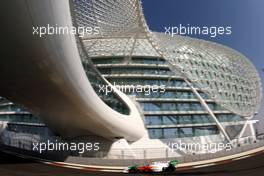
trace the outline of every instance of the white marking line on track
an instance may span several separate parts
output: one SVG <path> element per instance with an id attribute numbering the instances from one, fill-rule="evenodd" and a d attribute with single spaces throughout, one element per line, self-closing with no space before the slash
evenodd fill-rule
<path id="1" fill-rule="evenodd" d="M 215 163 L 211 163 L 209 164 L 202 165 L 194 166 L 192 167 L 194 168 L 200 168 L 210 166 L 217 165 Z"/>
<path id="2" fill-rule="evenodd" d="M 232 160 L 234 161 L 247 158 L 252 156 L 253 155 L 249 155 L 241 157 L 233 159 Z"/>

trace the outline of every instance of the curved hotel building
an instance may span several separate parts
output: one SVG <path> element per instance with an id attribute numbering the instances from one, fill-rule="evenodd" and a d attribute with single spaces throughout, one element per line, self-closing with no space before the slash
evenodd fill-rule
<path id="1" fill-rule="evenodd" d="M 56 1 L 48 0 L 42 1 L 29 1 L 27 5 L 21 2 L 14 2 L 6 3 L 9 11 L 15 11 L 22 17 L 26 19 L 24 23 L 15 23 L 9 28 L 22 28 L 16 36 L 19 41 L 12 47 L 7 46 L 6 59 L 1 60 L 0 69 L 2 84 L 0 90 L 0 95 L 4 97 L 0 99 L 0 119 L 6 128 L 3 133 L 22 135 L 31 134 L 37 135 L 41 138 L 50 139 L 55 136 L 66 140 L 84 136 L 100 142 L 107 151 L 107 155 L 118 158 L 118 150 L 124 150 L 127 156 L 137 158 L 163 158 L 166 149 L 173 149 L 172 144 L 183 142 L 187 144 L 196 143 L 203 145 L 214 143 L 230 144 L 235 147 L 247 139 L 256 140 L 253 117 L 258 111 L 261 100 L 261 84 L 259 76 L 255 68 L 249 60 L 239 52 L 225 46 L 215 43 L 183 36 L 176 36 L 172 37 L 161 33 L 152 32 L 146 24 L 140 0 L 101 1 L 85 0 Z M 46 26 L 46 24 L 82 28 L 90 27 L 99 29 L 99 34 L 87 34 L 81 37 L 77 35 L 57 35 L 40 37 L 29 33 L 33 31 L 27 31 L 33 23 L 36 26 Z M 171 157 L 185 155 L 192 151 L 182 149 L 181 151 L 171 150 L 166 155 Z M 201 149 L 194 152 L 201 153 L 211 153 L 210 149 L 206 150 Z M 28 41 L 21 49 L 20 41 Z M 15 72 L 10 74 L 7 68 L 12 68 Z M 9 17 L 15 21 L 19 21 L 20 17 L 15 18 Z M 23 106 L 19 106 L 9 101 L 15 102 Z M 10 53 L 8 49 L 15 51 Z"/>

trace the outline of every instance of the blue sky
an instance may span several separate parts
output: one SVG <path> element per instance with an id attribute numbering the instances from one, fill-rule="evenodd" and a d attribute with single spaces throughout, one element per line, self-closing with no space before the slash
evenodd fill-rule
<path id="1" fill-rule="evenodd" d="M 261 76 L 263 85 L 264 85 L 264 74 L 261 70 L 264 66 L 264 0 L 142 0 L 143 4 L 144 12 L 148 24 L 153 31 L 165 32 L 164 26 L 179 26 L 179 24 L 195 26 L 232 26 L 232 35 L 224 35 L 214 38 L 207 36 L 191 36 L 194 37 L 201 38 L 221 43 L 237 50 L 242 53 L 252 61 L 258 70 Z M 262 114 L 264 114 L 264 106 L 262 103 Z"/>

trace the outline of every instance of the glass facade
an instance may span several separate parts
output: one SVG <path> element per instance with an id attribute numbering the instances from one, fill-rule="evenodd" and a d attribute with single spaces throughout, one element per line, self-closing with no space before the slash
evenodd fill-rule
<path id="1" fill-rule="evenodd" d="M 1 104 L 0 108 L 0 112 L 8 112 L 12 111 L 19 112 L 25 112 L 29 111 L 25 108 L 21 106 L 15 105 L 12 103 L 7 103 L 5 104 Z"/>
<path id="2" fill-rule="evenodd" d="M 108 85 L 107 84 L 100 75 L 96 69 L 93 65 L 93 64 L 84 51 L 78 39 L 77 38 L 78 47 L 79 51 L 82 61 L 84 69 L 88 78 L 90 82 L 97 94 L 104 102 L 106 104 L 113 109 L 122 114 L 124 114 L 128 115 L 130 112 L 130 111 L 125 102 L 122 101 L 114 91 L 109 92 L 106 96 L 105 92 L 101 91 L 100 90 L 100 86 L 104 85 Z"/>
<path id="3" fill-rule="evenodd" d="M 148 115 L 150 116 L 145 116 L 145 123 L 147 126 L 160 125 L 176 125 L 197 124 L 204 124 L 213 123 L 214 125 L 214 121 L 207 115 L 154 115 Z"/>
<path id="4" fill-rule="evenodd" d="M 143 68 L 145 69 L 139 68 L 104 68 L 99 71 L 103 74 L 134 74 L 147 75 L 151 75 L 155 74 L 160 75 L 172 75 L 172 72 L 167 68 Z"/>
<path id="5" fill-rule="evenodd" d="M 91 58 L 91 60 L 87 59 L 85 55 L 83 55 L 83 65 L 88 78 L 96 92 L 107 105 L 119 112 L 125 114 L 129 114 L 129 110 L 125 103 L 120 100 L 118 96 L 111 92 L 107 95 L 103 92 L 99 92 L 99 85 L 105 85 L 106 83 L 99 74 L 103 74 L 107 80 L 116 85 L 128 85 L 133 86 L 137 85 L 144 86 L 148 85 L 153 86 L 165 86 L 165 91 L 160 91 L 162 88 L 158 88 L 159 91 L 151 92 L 147 94 L 144 92 L 122 90 L 129 96 L 134 96 L 138 102 L 142 111 L 143 111 L 145 124 L 151 139 L 159 139 L 180 138 L 212 135 L 219 134 L 219 131 L 215 123 L 205 110 L 191 89 L 181 77 L 172 77 L 172 73 L 166 65 L 165 60 L 158 58 L 147 58 L 141 57 L 131 58 L 126 68 L 124 65 L 125 59 L 121 57 L 111 58 Z M 42 123 L 39 119 L 28 113 L 27 109 L 14 104 L 3 98 L 0 98 L 0 120 L 3 121 L 15 122 L 34 123 Z M 218 105 L 199 89 L 197 88 L 198 91 L 205 100 L 212 111 L 219 111 L 216 115 L 217 119 L 221 122 L 232 122 L 245 121 L 241 116 L 226 112 L 225 109 Z M 8 127 L 11 128 L 16 129 L 15 125 Z M 35 133 L 34 127 L 29 128 Z M 131 77 L 128 75 L 138 75 L 135 77 Z M 14 114 L 6 113 L 4 112 L 15 112 Z M 142 65 L 137 65 L 133 66 L 133 64 L 144 64 Z M 111 78 L 111 75 L 117 75 L 117 76 Z M 125 78 L 119 75 L 127 75 Z M 93 63 L 98 67 L 94 68 Z M 104 67 L 100 67 L 103 63 Z M 225 113 L 221 113 L 221 111 L 225 111 Z M 166 112 L 167 116 L 162 112 Z M 152 64 L 156 66 L 149 66 Z M 181 112 L 179 116 L 178 112 Z M 143 77 L 147 75 L 148 77 Z M 149 115 L 153 113 L 154 115 Z M 27 131 L 29 130 L 25 127 Z"/>
<path id="6" fill-rule="evenodd" d="M 164 102 L 160 103 L 140 103 L 143 110 L 146 111 L 204 111 L 204 109 L 200 103 L 199 102 L 197 103 L 190 102 L 182 103 L 171 103 Z M 222 107 L 219 106 L 214 103 L 208 103 L 209 107 L 213 110 L 215 111 L 219 111 L 223 110 Z"/>
<path id="7" fill-rule="evenodd" d="M 0 97 L 0 121 L 12 122 L 29 123 L 33 123 L 42 124 L 43 122 L 37 117 L 36 117 L 29 112 L 29 110 L 23 107 L 12 103 L 8 100 L 4 98 Z"/>
<path id="8" fill-rule="evenodd" d="M 15 113 L 17 114 L 1 114 L 0 117 L 0 121 L 14 122 L 25 123 L 33 123 L 42 124 L 43 122 L 38 118 L 34 116 L 30 113 L 23 113 L 25 114 L 19 113 Z"/>
<path id="9" fill-rule="evenodd" d="M 164 59 L 160 58 L 155 58 L 147 57 L 144 59 L 143 59 L 140 57 L 134 57 L 129 60 L 130 65 L 131 64 L 150 64 L 161 65 L 166 63 L 166 61 Z M 108 57 L 102 58 L 96 57 L 98 58 L 92 58 L 93 63 L 96 64 L 121 64 L 127 62 L 127 60 L 123 57 Z"/>
<path id="10" fill-rule="evenodd" d="M 162 93 L 161 92 L 157 92 L 150 94 L 152 95 L 147 95 L 142 92 L 136 92 L 132 94 L 139 96 L 137 97 L 146 98 L 156 98 L 165 99 L 163 98 L 170 99 L 196 99 L 197 97 L 189 90 L 186 91 L 179 89 L 174 90 L 174 91 L 166 89 L 166 91 Z M 209 99 L 207 95 L 203 93 L 200 93 L 201 96 L 205 99 Z"/>
<path id="11" fill-rule="evenodd" d="M 126 78 L 108 78 L 109 81 L 116 84 L 123 85 L 165 85 L 167 87 L 185 87 L 188 85 L 182 80 L 177 80 L 161 79 L 157 77 L 155 78 L 146 78 L 148 77 L 140 78 L 141 77 L 135 78 L 129 78 L 129 76 Z"/>
<path id="12" fill-rule="evenodd" d="M 142 92 L 123 90 L 123 92 L 130 96 L 135 96 L 144 114 L 145 124 L 149 134 L 150 138 L 155 139 L 179 138 L 188 137 L 203 136 L 219 134 L 219 131 L 215 123 L 200 103 L 196 96 L 184 80 L 170 71 L 165 60 L 155 57 L 133 57 L 127 61 L 126 59 L 120 57 L 116 58 L 109 57 L 107 58 L 92 58 L 92 60 L 99 70 L 112 84 L 119 85 L 128 85 L 132 86 L 139 85 L 143 86 L 150 85 L 165 86 L 165 91 L 159 91 L 148 94 Z M 197 88 L 202 98 L 206 100 L 208 105 L 212 111 L 218 111 L 217 117 L 220 122 L 228 122 L 241 121 L 244 119 L 239 116 L 230 113 L 226 113 L 221 114 L 221 112 L 226 110 L 211 100 L 207 95 Z M 181 111 L 183 115 L 174 114 Z M 164 115 L 164 112 L 172 115 Z M 156 115 L 147 115 L 152 113 Z M 196 113 L 198 112 L 205 112 L 203 113 Z"/>
<path id="13" fill-rule="evenodd" d="M 117 58 L 97 58 L 92 60 L 94 64 L 110 64 L 121 63 L 124 59 L 120 57 L 115 57 Z"/>
<path id="14" fill-rule="evenodd" d="M 216 126 L 207 126 L 202 127 L 191 127 L 173 128 L 148 128 L 149 136 L 152 139 L 165 139 L 176 138 L 195 137 L 203 136 L 214 135 L 219 133 L 219 131 Z"/>
<path id="15" fill-rule="evenodd" d="M 39 135 L 44 136 L 53 136 L 54 134 L 44 125 L 36 125 L 24 124 L 20 124 L 10 123 L 9 125 L 8 123 L 7 130 L 10 131 L 18 133 L 23 133 Z"/>

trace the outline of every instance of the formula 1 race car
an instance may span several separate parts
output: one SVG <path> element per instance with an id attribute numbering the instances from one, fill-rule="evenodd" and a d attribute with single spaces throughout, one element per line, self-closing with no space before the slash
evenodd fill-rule
<path id="1" fill-rule="evenodd" d="M 172 172 L 176 170 L 176 165 L 177 167 L 178 161 L 176 160 L 170 160 L 172 161 L 162 162 L 154 162 L 150 164 L 141 166 L 137 165 L 130 166 L 125 169 L 124 172 L 127 173 L 148 173 L 165 172 Z"/>

